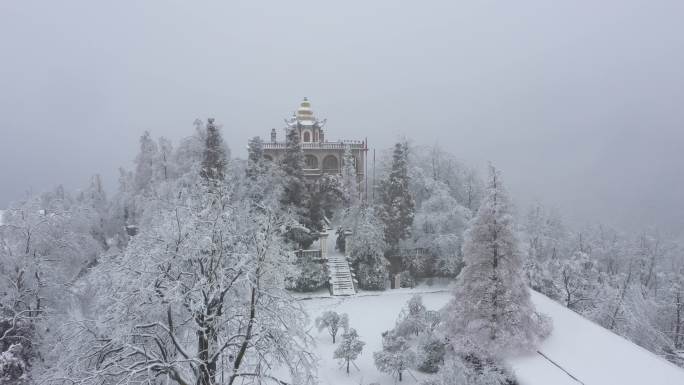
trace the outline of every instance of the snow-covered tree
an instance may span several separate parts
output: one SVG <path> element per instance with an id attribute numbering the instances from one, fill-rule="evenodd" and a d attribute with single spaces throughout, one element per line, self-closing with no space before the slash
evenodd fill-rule
<path id="1" fill-rule="evenodd" d="M 423 201 L 416 212 L 412 232 L 412 246 L 427 251 L 434 259 L 426 260 L 424 255 L 418 254 L 419 258 L 405 260 L 405 265 L 413 271 L 422 273 L 452 276 L 456 274 L 462 265 L 462 259 L 461 250 L 463 242 L 463 236 L 467 223 L 471 216 L 470 211 L 461 205 L 449 194 L 448 187 L 442 182 L 427 179 L 425 187 L 427 197 Z"/>
<path id="2" fill-rule="evenodd" d="M 465 358 L 459 357 L 455 357 L 446 361 L 439 371 L 436 377 L 422 383 L 422 385 L 509 385 L 516 384 L 514 375 L 511 370 L 504 366 L 493 362 L 484 362 L 480 360 L 474 360 L 471 356 Z"/>
<path id="3" fill-rule="evenodd" d="M 450 196 L 456 200 L 460 206 L 467 208 L 470 212 L 475 212 L 479 206 L 484 190 L 484 184 L 475 170 L 466 166 L 454 155 L 443 150 L 438 146 L 410 146 L 411 160 L 409 165 L 410 187 L 416 202 L 416 207 L 420 207 L 424 201 L 430 197 L 430 191 L 428 187 L 431 183 L 438 182 L 446 186 Z"/>
<path id="4" fill-rule="evenodd" d="M 297 131 L 293 129 L 289 129 L 286 138 L 286 150 L 281 165 L 286 177 L 282 200 L 283 206 L 292 206 L 296 208 L 302 208 L 307 200 L 306 194 L 307 190 L 305 184 L 303 171 L 304 165 L 304 160 L 299 137 Z"/>
<path id="5" fill-rule="evenodd" d="M 414 199 L 410 191 L 409 186 L 410 180 L 408 172 L 408 147 L 407 143 L 397 143 L 394 149 L 393 158 L 390 172 L 386 180 L 381 181 L 380 188 L 380 204 L 379 217 L 384 224 L 385 240 L 390 249 L 398 249 L 400 241 L 408 238 L 409 236 L 414 217 L 415 205 Z"/>
<path id="6" fill-rule="evenodd" d="M 255 136 L 249 140 L 248 145 L 248 156 L 247 163 L 246 174 L 249 178 L 254 179 L 260 174 L 264 173 L 266 167 L 263 150 L 263 142 L 259 136 Z"/>
<path id="7" fill-rule="evenodd" d="M 339 330 L 343 330 L 347 331 L 349 327 L 349 322 L 348 315 L 345 313 L 340 314 L 336 312 L 332 311 L 326 311 L 315 320 L 316 326 L 319 331 L 327 330 L 330 335 L 331 335 L 333 344 L 334 344 L 336 340 L 336 336 Z"/>
<path id="8" fill-rule="evenodd" d="M 349 369 L 350 365 L 361 353 L 366 342 L 361 341 L 355 329 L 351 328 L 342 334 L 342 340 L 338 347 L 334 353 L 334 358 L 340 360 L 346 367 L 347 374 L 349 374 Z"/>
<path id="9" fill-rule="evenodd" d="M 172 142 L 168 139 L 164 137 L 160 137 L 158 140 L 159 158 L 159 166 L 160 166 L 158 179 L 163 181 L 167 181 L 174 176 L 175 172 L 172 158 L 173 152 L 173 147 Z"/>
<path id="10" fill-rule="evenodd" d="M 524 244 L 527 250 L 524 266 L 526 277 L 531 288 L 542 293 L 551 298 L 559 300 L 563 295 L 560 291 L 559 285 L 556 284 L 559 266 L 571 253 L 569 245 L 569 235 L 566 230 L 559 215 L 553 211 L 549 212 L 540 204 L 535 204 L 528 212 L 524 226 Z"/>
<path id="11" fill-rule="evenodd" d="M 221 135 L 219 127 L 215 124 L 213 118 L 209 118 L 207 121 L 206 130 L 207 135 L 203 154 L 202 167 L 200 174 L 203 178 L 209 181 L 220 181 L 224 179 L 228 157 L 227 151 Z"/>
<path id="12" fill-rule="evenodd" d="M 404 372 L 415 365 L 416 361 L 416 354 L 410 347 L 408 341 L 405 337 L 400 336 L 391 331 L 382 334 L 383 342 L 383 346 L 382 350 L 373 354 L 376 367 L 382 372 L 387 373 L 393 376 L 396 375 L 399 381 L 402 381 Z"/>
<path id="13" fill-rule="evenodd" d="M 464 258 L 465 266 L 458 278 L 453 298 L 444 309 L 445 317 L 445 332 L 452 342 L 455 351 L 466 351 L 478 347 L 491 354 L 503 354 L 514 351 L 534 349 L 550 331 L 549 322 L 535 311 L 523 275 L 523 261 L 514 229 L 509 200 L 498 171 L 491 166 L 486 195 L 466 235 L 464 247 Z"/>
<path id="14" fill-rule="evenodd" d="M 407 305 L 400 314 L 396 325 L 394 331 L 397 335 L 410 338 L 428 330 L 427 310 L 422 301 L 422 296 L 416 294 L 408 301 Z"/>
<path id="15" fill-rule="evenodd" d="M 315 194 L 317 194 L 320 201 L 320 205 L 325 215 L 329 218 L 333 218 L 333 216 L 337 216 L 340 209 L 344 209 L 341 214 L 341 218 L 345 216 L 347 212 L 347 207 L 344 207 L 344 191 L 339 175 L 327 174 L 320 177 L 316 183 Z"/>
<path id="16" fill-rule="evenodd" d="M 357 177 L 356 162 L 350 145 L 345 145 L 343 159 L 341 183 L 344 196 L 344 201 L 347 207 L 357 206 L 360 199 L 360 195 Z"/>
<path id="17" fill-rule="evenodd" d="M 88 194 L 80 194 L 78 200 L 59 187 L 53 191 L 27 197 L 24 201 L 13 203 L 4 213 L 0 227 L 0 383 L 17 383 L 28 382 L 31 378 L 30 370 L 35 364 L 48 330 L 68 304 L 69 288 L 87 268 L 97 262 L 97 257 L 104 247 L 101 237 L 98 215 Z"/>
<path id="18" fill-rule="evenodd" d="M 245 199 L 229 197 L 224 182 L 218 181 L 211 186 L 198 185 L 179 202 L 163 210 L 150 212 L 149 227 L 141 229 L 122 256 L 108 260 L 95 267 L 91 278 L 97 285 L 97 295 L 101 300 L 84 321 L 74 322 L 55 349 L 64 350 L 63 358 L 52 369 L 55 377 L 65 377 L 77 384 L 100 383 L 104 380 L 137 383 L 167 379 L 179 384 L 215 385 L 220 378 L 225 385 L 248 381 L 276 380 L 276 367 L 286 367 L 294 383 L 310 383 L 312 362 L 306 347 L 311 338 L 305 333 L 306 316 L 298 304 L 284 289 L 285 272 L 290 268 L 290 257 L 280 240 L 282 224 L 277 211 L 263 207 L 259 211 Z"/>
<path id="19" fill-rule="evenodd" d="M 325 263 L 323 263 L 314 259 L 310 254 L 302 253 L 301 255 L 297 255 L 292 276 L 288 277 L 288 288 L 296 291 L 307 292 L 312 292 L 324 287 L 328 281 L 328 275 Z"/>
<path id="20" fill-rule="evenodd" d="M 299 136 L 297 132 L 294 128 L 290 128 L 287 133 L 286 140 L 286 148 L 283 160 L 280 165 L 283 172 L 283 191 L 281 199 L 281 204 L 285 209 L 290 211 L 299 224 L 305 228 L 310 230 L 312 225 L 321 225 L 311 223 L 309 205 L 310 197 L 305 182 L 303 169 L 304 167 L 304 159 Z M 298 227 L 291 227 L 287 234 L 287 239 L 292 242 L 301 244 L 306 247 L 313 242 L 313 238 L 308 230 Z"/>
<path id="21" fill-rule="evenodd" d="M 355 213 L 355 221 L 352 227 L 353 234 L 351 239 L 346 246 L 346 250 L 349 254 L 352 260 L 352 265 L 357 273 L 360 288 L 371 290 L 383 290 L 386 284 L 388 263 L 384 255 L 386 245 L 382 228 L 382 223 L 375 216 L 372 208 L 365 206 L 361 206 Z"/>
<path id="22" fill-rule="evenodd" d="M 436 373 L 443 363 L 446 352 L 446 343 L 442 337 L 432 334 L 428 334 L 419 341 L 418 347 L 417 362 L 418 362 L 417 367 L 421 372 L 430 373 Z"/>
<path id="23" fill-rule="evenodd" d="M 135 160 L 134 191 L 137 193 L 145 191 L 149 189 L 155 181 L 158 174 L 158 169 L 157 169 L 159 157 L 157 144 L 151 136 L 149 131 L 145 131 L 140 140 L 140 150 Z"/>
<path id="24" fill-rule="evenodd" d="M 557 262 L 557 267 L 559 278 L 559 287 L 563 304 L 567 307 L 580 312 L 593 306 L 598 293 L 600 273 L 596 267 L 596 262 L 590 258 L 588 254 L 578 251 L 571 257 Z"/>

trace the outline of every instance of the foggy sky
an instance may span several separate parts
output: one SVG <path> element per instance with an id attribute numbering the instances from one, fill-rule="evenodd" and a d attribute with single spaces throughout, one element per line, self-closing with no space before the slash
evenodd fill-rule
<path id="1" fill-rule="evenodd" d="M 384 148 L 403 135 L 421 144 L 437 144 L 482 170 L 489 160 L 502 169 L 506 183 L 521 207 L 537 199 L 558 209 L 571 223 L 603 222 L 624 226 L 684 229 L 684 2 L 680 1 L 365 1 L 115 1 L 21 1 L 0 1 L 0 208 L 29 190 L 40 191 L 61 183 L 72 190 L 86 185 L 90 174 L 101 173 L 110 189 L 115 188 L 118 166 L 129 166 L 137 150 L 138 138 L 144 130 L 176 140 L 191 133 L 194 118 L 216 117 L 234 155 L 245 157 L 246 138 L 280 128 L 304 95 L 310 98 L 315 114 L 328 119 L 326 139 L 362 139 L 367 136 L 371 147 Z"/>

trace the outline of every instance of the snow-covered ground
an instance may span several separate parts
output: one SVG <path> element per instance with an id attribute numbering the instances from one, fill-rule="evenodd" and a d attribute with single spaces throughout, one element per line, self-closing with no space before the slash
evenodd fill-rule
<path id="1" fill-rule="evenodd" d="M 533 300 L 538 310 L 550 316 L 554 323 L 554 331 L 540 348 L 540 353 L 508 360 L 522 385 L 563 385 L 567 384 L 608 385 L 684 385 L 684 370 L 591 322 L 540 294 L 533 293 Z M 326 309 L 346 313 L 350 316 L 350 326 L 356 329 L 366 345 L 349 377 L 332 357 L 335 346 L 327 332 L 311 331 L 318 345 L 316 349 L 321 361 L 319 365 L 319 379 L 322 384 L 335 385 L 378 383 L 382 385 L 396 384 L 395 379 L 376 370 L 371 353 L 381 350 L 381 333 L 393 327 L 399 312 L 413 294 L 421 293 L 427 309 L 439 309 L 450 299 L 450 292 L 443 287 L 420 287 L 422 288 L 393 290 L 379 293 L 363 293 L 350 297 L 335 297 L 315 296 L 310 299 L 301 299 L 313 320 Z M 426 375 L 414 371 L 404 377 L 404 384 L 417 384 Z"/>

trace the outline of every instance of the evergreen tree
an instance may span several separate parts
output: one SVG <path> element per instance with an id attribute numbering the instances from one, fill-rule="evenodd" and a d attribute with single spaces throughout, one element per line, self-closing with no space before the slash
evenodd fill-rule
<path id="1" fill-rule="evenodd" d="M 248 154 L 246 174 L 250 179 L 255 180 L 257 176 L 265 172 L 266 166 L 264 163 L 263 150 L 263 142 L 259 136 L 255 136 L 249 140 L 248 145 Z"/>
<path id="2" fill-rule="evenodd" d="M 356 161 L 353 155 L 352 150 L 350 145 L 346 145 L 344 151 L 343 157 L 342 180 L 342 186 L 344 197 L 344 203 L 349 207 L 358 204 L 359 198 L 359 190 L 356 167 Z"/>
<path id="3" fill-rule="evenodd" d="M 304 161 L 299 135 L 295 129 L 289 129 L 286 138 L 286 148 L 281 167 L 285 175 L 285 181 L 283 195 L 281 202 L 283 206 L 294 208 L 299 211 L 305 206 L 307 193 L 303 171 Z"/>
<path id="4" fill-rule="evenodd" d="M 224 180 L 227 162 L 226 148 L 219 129 L 214 123 L 214 119 L 209 117 L 206 129 L 207 129 L 207 133 L 203 155 L 202 166 L 200 174 L 204 179 L 211 181 L 220 181 Z"/>
<path id="5" fill-rule="evenodd" d="M 454 345 L 454 350 L 470 352 L 474 349 L 481 349 L 487 354 L 494 354 L 533 349 L 550 331 L 548 321 L 536 312 L 530 298 L 530 294 L 523 277 L 523 261 L 516 236 L 508 196 L 502 184 L 500 174 L 494 167 L 490 166 L 490 172 L 486 195 L 466 235 L 464 246 L 464 258 L 465 266 L 458 278 L 453 298 L 446 308 L 446 333 Z"/>
<path id="6" fill-rule="evenodd" d="M 308 214 L 307 222 L 306 223 L 308 228 L 313 231 L 323 231 L 323 221 L 325 214 L 323 207 L 323 202 L 324 194 L 319 191 L 311 194 L 309 201 Z"/>
<path id="7" fill-rule="evenodd" d="M 305 228 L 297 227 L 291 227 L 288 231 L 286 237 L 290 241 L 298 244 L 303 247 L 307 247 L 313 242 L 314 238 L 310 232 L 312 228 L 321 225 L 312 223 L 311 216 L 311 210 L 309 207 L 309 195 L 306 187 L 303 170 L 304 166 L 304 159 L 298 132 L 294 129 L 289 129 L 286 138 L 286 148 L 283 160 L 281 164 L 281 168 L 283 172 L 283 193 L 281 199 L 281 204 L 283 208 L 291 210 L 296 221 Z"/>
<path id="8" fill-rule="evenodd" d="M 396 250 L 401 240 L 407 239 L 410 234 L 410 229 L 413 222 L 415 205 L 414 200 L 409 189 L 408 160 L 408 143 L 396 143 L 393 155 L 393 160 L 390 173 L 387 179 L 381 182 L 380 191 L 381 204 L 380 217 L 385 226 L 385 238 L 390 250 Z"/>
<path id="9" fill-rule="evenodd" d="M 156 143 L 152 138 L 149 132 L 146 130 L 140 138 L 140 150 L 135 160 L 134 191 L 138 193 L 148 190 L 152 185 L 157 173 L 156 167 L 158 163 L 158 148 Z"/>
<path id="10" fill-rule="evenodd" d="M 173 171 L 171 166 L 172 162 L 173 147 L 171 141 L 164 137 L 160 137 L 158 141 L 159 155 L 159 163 L 160 167 L 159 174 L 160 174 L 159 179 L 164 181 L 168 181 L 173 175 Z"/>
<path id="11" fill-rule="evenodd" d="M 334 352 L 334 358 L 342 361 L 345 365 L 347 374 L 349 374 L 349 369 L 350 363 L 354 361 L 361 353 L 366 342 L 361 341 L 355 329 L 351 328 L 342 335 L 342 341 L 338 347 Z"/>
<path id="12" fill-rule="evenodd" d="M 344 191 L 340 178 L 336 175 L 327 174 L 322 176 L 317 182 L 317 194 L 319 194 L 320 203 L 324 213 L 329 218 L 333 218 L 335 211 L 342 207 L 345 202 Z"/>

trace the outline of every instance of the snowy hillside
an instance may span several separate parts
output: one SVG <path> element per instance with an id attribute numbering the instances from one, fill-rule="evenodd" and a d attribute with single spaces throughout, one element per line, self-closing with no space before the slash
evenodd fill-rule
<path id="1" fill-rule="evenodd" d="M 539 311 L 553 318 L 554 332 L 541 346 L 539 354 L 516 358 L 509 361 L 522 385 L 562 385 L 566 384 L 627 385 L 684 385 L 684 370 L 589 321 L 538 293 L 533 293 L 533 300 Z M 350 376 L 332 359 L 334 348 L 327 333 L 312 332 L 318 344 L 317 351 L 320 358 L 319 375 L 320 383 L 330 385 L 378 383 L 382 385 L 396 384 L 395 380 L 388 375 L 378 372 L 373 363 L 372 353 L 381 349 L 381 332 L 392 328 L 401 309 L 413 294 L 422 293 L 424 303 L 428 309 L 439 309 L 451 298 L 448 290 L 424 288 L 412 290 L 403 289 L 378 293 L 362 293 L 353 297 L 320 297 L 302 301 L 313 319 L 326 310 L 348 313 L 351 327 L 356 328 L 362 340 L 367 343 L 362 354 L 356 362 L 358 369 L 352 369 Z M 413 370 L 412 375 L 405 376 L 403 383 L 416 384 L 426 376 Z"/>

